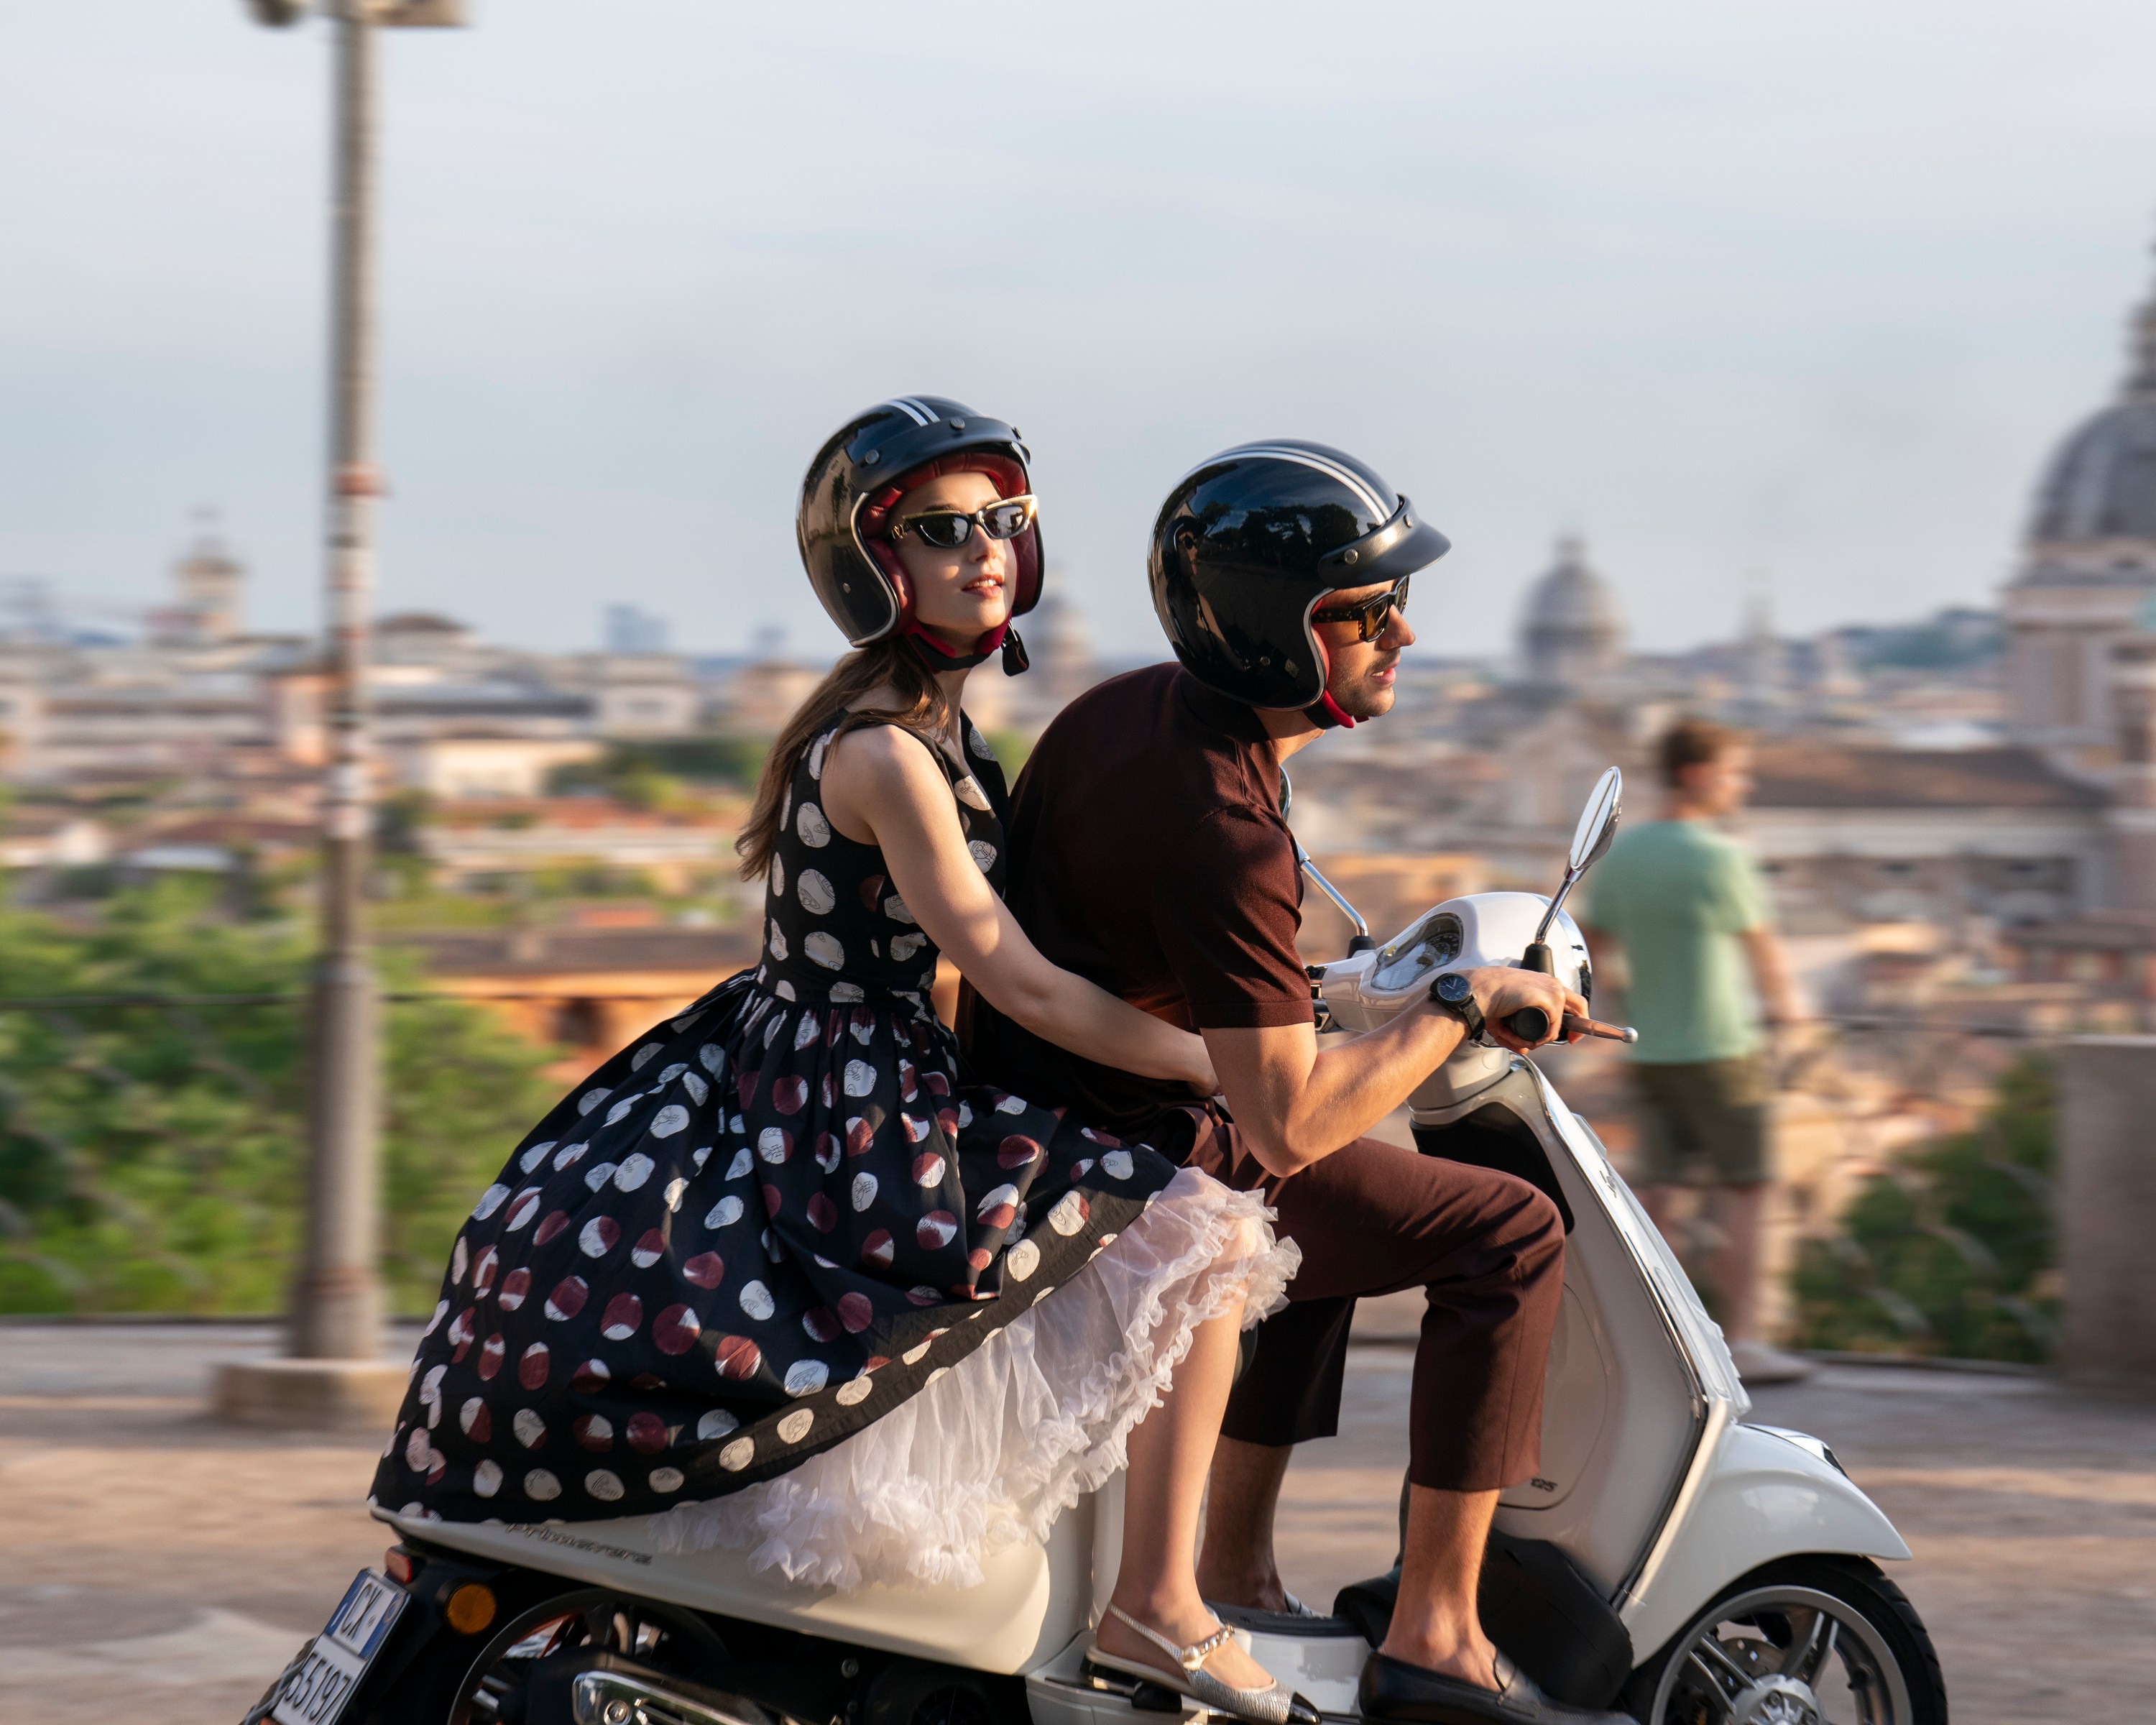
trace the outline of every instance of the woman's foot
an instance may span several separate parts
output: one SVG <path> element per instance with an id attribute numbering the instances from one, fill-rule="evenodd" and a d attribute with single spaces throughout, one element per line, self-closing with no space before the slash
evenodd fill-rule
<path id="1" fill-rule="evenodd" d="M 1191 1645 L 1216 1633 L 1223 1626 L 1199 1601 L 1182 1606 L 1124 1607 L 1132 1618 L 1179 1646 Z M 1111 1614 L 1104 1614 L 1093 1638 L 1099 1650 L 1121 1659 L 1145 1664 L 1173 1677 L 1182 1674 L 1172 1656 Z M 1274 1676 L 1235 1640 L 1230 1639 L 1206 1658 L 1202 1667 L 1205 1673 L 1234 1689 L 1262 1689 L 1274 1683 Z"/>

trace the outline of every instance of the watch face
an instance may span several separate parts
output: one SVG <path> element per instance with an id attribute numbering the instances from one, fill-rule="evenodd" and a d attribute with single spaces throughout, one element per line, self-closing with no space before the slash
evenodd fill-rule
<path id="1" fill-rule="evenodd" d="M 1440 998 L 1449 1004 L 1459 1004 L 1472 997 L 1472 985 L 1462 973 L 1450 973 L 1440 978 L 1436 985 L 1436 992 Z"/>

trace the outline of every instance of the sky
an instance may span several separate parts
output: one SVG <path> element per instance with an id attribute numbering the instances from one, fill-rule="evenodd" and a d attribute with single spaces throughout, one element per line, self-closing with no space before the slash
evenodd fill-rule
<path id="1" fill-rule="evenodd" d="M 1558 533 L 1582 532 L 1647 650 L 1729 636 L 1755 590 L 1790 633 L 1989 601 L 2009 571 L 2046 453 L 2117 387 L 2128 311 L 2148 290 L 2156 223 L 2156 8 L 2129 0 L 1764 0 L 1274 4 L 1269 0 L 742 7 L 720 0 L 475 0 L 473 28 L 396 31 L 384 43 L 381 605 L 441 610 L 535 648 L 594 646 L 608 603 L 659 613 L 685 649 L 737 652 L 768 627 L 803 655 L 836 648 L 793 552 L 793 511 L 802 469 L 824 434 L 862 406 L 897 393 L 954 395 L 1026 433 L 1054 577 L 1108 653 L 1158 648 L 1142 567 L 1151 515 L 1170 483 L 1210 451 L 1256 435 L 1317 438 L 1360 454 L 1449 532 L 1456 549 L 1417 586 L 1414 623 L 1436 652 L 1501 650 Z M 153 600 L 205 506 L 250 567 L 257 626 L 311 629 L 320 615 L 330 33 L 321 22 L 266 31 L 234 0 L 80 0 L 10 9 L 0 25 L 0 575 L 40 574 L 95 611 Z"/>

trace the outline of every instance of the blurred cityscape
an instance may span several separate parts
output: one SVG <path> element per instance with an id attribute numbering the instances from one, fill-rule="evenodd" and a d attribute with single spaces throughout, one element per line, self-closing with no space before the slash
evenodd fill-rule
<path id="1" fill-rule="evenodd" d="M 1635 819 L 1654 805 L 1653 740 L 1680 713 L 1732 720 L 1754 735 L 1756 789 L 1741 829 L 1763 862 L 1817 1026 L 1784 1057 L 1778 1150 L 1787 1184 L 1775 1253 L 1784 1270 L 1902 1149 L 1977 1126 L 2025 1043 L 2073 1029 L 2151 1028 L 2156 964 L 2156 300 L 2135 315 L 2120 393 L 2069 434 L 2039 480 L 2017 567 L 2001 591 L 1972 571 L 1967 604 L 1908 620 L 1786 635 L 1755 589 L 1740 638 L 1660 655 L 1629 648 L 1622 578 L 1578 537 L 1559 538 L 1527 593 L 1509 655 L 1462 660 L 1433 650 L 1445 606 L 1476 603 L 1434 575 L 1417 598 L 1426 642 L 1404 661 L 1396 713 L 1298 757 L 1295 820 L 1306 845 L 1383 938 L 1439 899 L 1490 886 L 1548 889 L 1588 785 L 1612 761 L 1624 767 Z M 536 654 L 428 611 L 382 616 L 375 636 L 380 930 L 429 989 L 482 1005 L 561 1082 L 755 955 L 758 918 L 731 850 L 764 747 L 822 670 L 767 636 L 750 655 L 707 658 L 669 650 L 665 620 L 613 603 L 595 651 Z M 249 628 L 245 563 L 209 524 L 172 566 L 169 604 L 133 618 L 78 608 L 63 583 L 18 574 L 0 585 L 0 850 L 13 905 L 62 927 L 93 925 L 115 896 L 183 879 L 219 916 L 297 927 L 307 914 L 326 739 L 320 644 Z M 1014 768 L 1062 704 L 1125 665 L 1096 655 L 1066 573 L 1027 625 L 1034 674 L 976 679 L 971 710 Z M 1617 1065 L 1602 1053 L 1554 1056 L 1621 1157 L 1628 1143 Z M 1339 951 L 1348 926 L 1314 899 L 1305 925 L 1308 957 Z"/>

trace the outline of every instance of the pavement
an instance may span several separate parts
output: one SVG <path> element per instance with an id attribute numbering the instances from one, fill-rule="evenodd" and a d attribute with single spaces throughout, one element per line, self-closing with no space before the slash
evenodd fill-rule
<path id="1" fill-rule="evenodd" d="M 387 1538 L 359 1506 L 378 1447 L 369 1440 L 225 1430 L 201 1414 L 211 1363 L 275 1350 L 267 1326 L 0 1326 L 0 1526 L 8 1529 L 0 1575 L 0 1725 L 232 1725 L 338 1598 L 354 1570 L 378 1561 Z M 2034 1376 L 1833 1365 L 1803 1384 L 1761 1390 L 1753 1418 L 1820 1435 L 1902 1529 L 1917 1558 L 1891 1571 L 1916 1603 L 1941 1651 L 1958 1725 L 2138 1717 L 2156 1686 L 2156 1406 L 2093 1400 Z M 1412 1305 L 1368 1301 L 1350 1365 L 1341 1435 L 1298 1454 L 1283 1505 L 1280 1547 L 1289 1585 L 1315 1605 L 1391 1560 L 1409 1374 Z"/>

